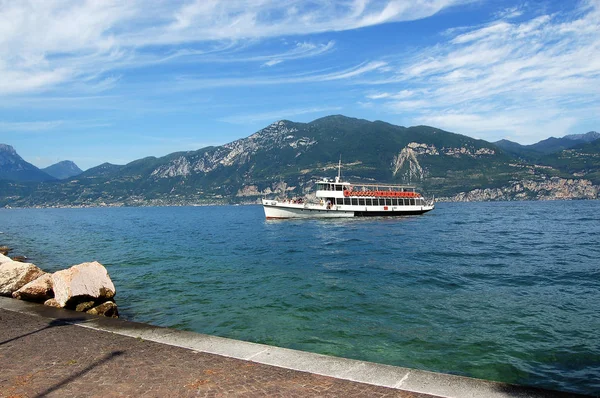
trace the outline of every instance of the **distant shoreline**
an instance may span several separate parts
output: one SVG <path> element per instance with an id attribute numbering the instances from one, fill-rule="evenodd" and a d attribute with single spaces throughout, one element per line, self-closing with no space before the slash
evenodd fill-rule
<path id="1" fill-rule="evenodd" d="M 259 206 L 262 204 L 255 202 L 247 203 L 218 203 L 196 204 L 138 204 L 134 205 L 120 204 L 90 205 L 69 205 L 31 206 L 8 206 L 0 207 L 0 210 L 23 209 L 71 209 L 126 208 L 166 207 L 203 207 L 226 206 Z M 528 202 L 569 201 L 591 201 L 600 200 L 600 198 L 552 198 L 530 199 L 532 198 L 520 199 L 509 198 L 503 199 L 483 199 L 479 200 L 457 199 L 454 197 L 435 197 L 435 203 L 467 203 L 490 202 Z"/>

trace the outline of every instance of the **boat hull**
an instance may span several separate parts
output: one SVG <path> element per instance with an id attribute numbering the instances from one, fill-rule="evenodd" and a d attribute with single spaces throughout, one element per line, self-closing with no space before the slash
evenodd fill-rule
<path id="1" fill-rule="evenodd" d="M 263 206 L 266 218 L 271 219 L 311 218 L 341 218 L 364 217 L 381 217 L 400 216 L 419 215 L 427 212 L 433 210 L 434 205 L 422 206 L 399 206 L 386 208 L 378 206 L 374 206 L 370 208 L 363 206 L 359 209 L 343 208 L 339 206 L 333 206 L 329 209 L 323 206 L 295 204 L 278 202 L 278 201 L 263 200 Z"/>
<path id="2" fill-rule="evenodd" d="M 263 203 L 266 218 L 271 219 L 307 218 L 347 218 L 354 217 L 354 211 L 342 211 L 330 209 L 313 207 L 286 206 L 282 204 L 276 205 L 270 205 Z"/>

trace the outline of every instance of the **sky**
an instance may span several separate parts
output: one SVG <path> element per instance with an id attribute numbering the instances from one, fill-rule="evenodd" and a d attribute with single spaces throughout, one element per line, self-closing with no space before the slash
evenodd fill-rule
<path id="1" fill-rule="evenodd" d="M 332 113 L 404 126 L 427 125 L 493 142 L 504 138 L 527 145 L 552 136 L 600 131 L 600 0 L 193 0 L 0 0 L 0 143 L 12 145 L 25 160 L 41 168 L 63 160 L 71 160 L 84 170 L 103 163 L 125 164 L 136 159 L 223 144 L 246 137 L 282 118 L 305 123 Z"/>

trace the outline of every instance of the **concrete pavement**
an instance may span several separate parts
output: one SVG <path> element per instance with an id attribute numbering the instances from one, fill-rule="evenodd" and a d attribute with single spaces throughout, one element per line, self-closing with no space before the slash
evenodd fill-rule
<path id="1" fill-rule="evenodd" d="M 419 397 L 570 397 L 574 395 L 417 370 L 333 357 L 159 327 L 117 319 L 111 319 L 0 297 L 0 397 L 204 397 L 233 396 L 256 397 Z"/>

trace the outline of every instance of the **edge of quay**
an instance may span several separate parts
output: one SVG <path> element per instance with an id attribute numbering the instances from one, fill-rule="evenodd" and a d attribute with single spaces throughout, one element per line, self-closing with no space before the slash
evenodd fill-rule
<path id="1" fill-rule="evenodd" d="M 196 351 L 218 355 L 298 371 L 411 392 L 428 394 L 440 397 L 475 397 L 479 398 L 512 397 L 572 397 L 578 395 L 459 376 L 336 357 L 255 343 L 156 326 L 121 319 L 107 318 L 87 314 L 4 297 L 0 297 L 0 308 L 14 312 L 51 319 L 59 319 L 63 322 L 87 328 L 146 340 Z"/>

